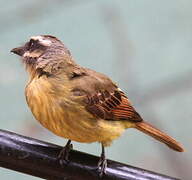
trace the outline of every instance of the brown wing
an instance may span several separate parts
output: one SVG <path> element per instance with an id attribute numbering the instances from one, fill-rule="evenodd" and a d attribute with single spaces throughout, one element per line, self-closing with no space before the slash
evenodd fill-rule
<path id="1" fill-rule="evenodd" d="M 87 96 L 86 103 L 87 104 L 86 107 L 87 111 L 88 111 L 98 118 L 99 118 L 107 120 L 127 120 L 131 121 L 138 122 L 142 121 L 142 119 L 132 106 L 125 94 L 122 91 L 116 90 L 115 91 L 111 93 L 107 91 L 100 92 L 92 96 Z"/>

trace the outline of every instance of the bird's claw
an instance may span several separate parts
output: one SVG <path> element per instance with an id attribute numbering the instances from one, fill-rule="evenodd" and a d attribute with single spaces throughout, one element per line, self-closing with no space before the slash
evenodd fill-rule
<path id="1" fill-rule="evenodd" d="M 99 177 L 102 177 L 106 172 L 107 162 L 107 158 L 106 160 L 105 156 L 101 156 L 98 163 L 97 169 L 99 172 Z"/>
<path id="2" fill-rule="evenodd" d="M 62 166 L 69 163 L 69 154 L 72 149 L 73 149 L 73 145 L 69 143 L 67 143 L 67 144 L 60 152 L 58 156 L 58 159 L 61 166 L 62 164 Z"/>

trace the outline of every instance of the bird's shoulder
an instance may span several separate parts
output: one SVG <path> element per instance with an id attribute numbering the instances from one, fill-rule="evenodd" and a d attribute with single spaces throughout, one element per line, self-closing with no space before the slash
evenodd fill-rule
<path id="1" fill-rule="evenodd" d="M 104 74 L 97 72 L 91 69 L 85 68 L 75 68 L 72 72 L 71 76 L 70 77 L 70 82 L 72 85 L 72 91 L 76 94 L 81 93 L 79 94 L 89 95 L 89 96 L 99 92 L 102 91 L 107 91 L 112 92 L 119 87 L 109 78 Z"/>

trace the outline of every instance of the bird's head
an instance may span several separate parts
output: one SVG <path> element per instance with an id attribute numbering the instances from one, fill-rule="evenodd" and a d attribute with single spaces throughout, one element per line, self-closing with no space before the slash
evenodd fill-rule
<path id="1" fill-rule="evenodd" d="M 70 59 L 71 56 L 69 50 L 65 47 L 63 43 L 55 37 L 50 35 L 41 35 L 37 36 L 32 36 L 28 42 L 27 42 L 22 46 L 13 49 L 10 51 L 20 56 L 23 62 L 30 71 L 33 69 L 44 68 L 48 65 L 51 66 L 61 59 L 63 58 L 59 58 L 64 55 L 65 55 L 69 58 L 64 58 L 66 59 Z"/>

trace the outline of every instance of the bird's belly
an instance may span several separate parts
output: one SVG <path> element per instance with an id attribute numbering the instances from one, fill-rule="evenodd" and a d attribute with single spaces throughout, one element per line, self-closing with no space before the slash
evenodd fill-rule
<path id="1" fill-rule="evenodd" d="M 53 118 L 50 122 L 52 122 L 53 123 L 46 124 L 47 128 L 59 136 L 79 142 L 83 142 L 88 143 L 99 141 L 97 142 L 110 141 L 113 139 L 116 139 L 124 130 L 125 129 L 121 122 L 115 122 L 98 119 L 94 118 L 88 114 L 85 114 L 81 112 L 76 111 L 74 112 L 68 112 L 70 111 L 64 113 L 66 114 L 60 118 L 58 118 L 58 116 Z"/>
<path id="2" fill-rule="evenodd" d="M 95 118 L 85 110 L 83 106 L 79 106 L 76 110 L 73 105 L 73 108 L 66 107 L 66 109 L 58 107 L 56 109 L 51 106 L 49 107 L 43 107 L 47 109 L 45 109 L 37 113 L 33 112 L 34 115 L 39 122 L 45 127 L 55 134 L 59 136 L 79 142 L 88 143 L 97 142 L 101 142 L 107 145 L 109 145 L 111 141 L 115 139 L 121 135 L 125 128 L 124 124 L 122 122 L 118 121 L 109 121 Z"/>

